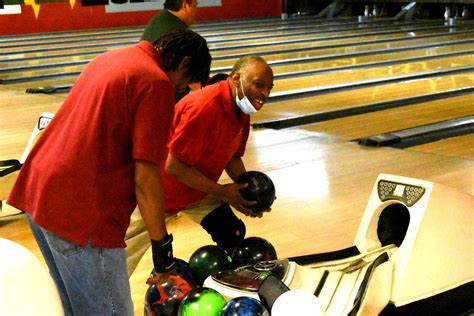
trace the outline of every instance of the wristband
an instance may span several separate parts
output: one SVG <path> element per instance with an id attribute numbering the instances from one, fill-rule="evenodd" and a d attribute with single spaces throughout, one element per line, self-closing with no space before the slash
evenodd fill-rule
<path id="1" fill-rule="evenodd" d="M 167 272 L 171 270 L 175 264 L 175 259 L 173 255 L 173 251 L 172 246 L 173 237 L 170 233 L 163 238 L 164 239 L 158 240 L 151 240 L 152 250 L 152 255 L 154 267 L 157 273 L 163 273 Z"/>

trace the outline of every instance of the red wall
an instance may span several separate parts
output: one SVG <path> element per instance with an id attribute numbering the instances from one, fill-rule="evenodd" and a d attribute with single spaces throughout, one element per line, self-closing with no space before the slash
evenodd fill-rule
<path id="1" fill-rule="evenodd" d="M 36 18 L 33 9 L 31 5 L 22 5 L 22 13 L 11 15 L 0 15 L 0 35 L 34 33 L 86 29 L 115 27 L 124 26 L 145 25 L 148 21 L 157 11 L 146 11 L 119 13 L 105 13 L 105 6 L 81 6 L 80 0 L 77 0 L 73 9 L 68 2 L 40 4 L 38 18 Z M 281 12 L 281 0 L 222 0 L 222 7 L 207 7 L 199 8 L 196 20 L 201 21 L 253 17 L 261 17 L 280 16 Z"/>

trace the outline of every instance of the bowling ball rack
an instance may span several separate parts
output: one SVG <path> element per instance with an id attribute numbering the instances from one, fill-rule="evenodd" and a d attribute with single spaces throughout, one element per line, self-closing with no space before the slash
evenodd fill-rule
<path id="1" fill-rule="evenodd" d="M 360 253 L 351 247 L 340 251 L 295 257 L 300 262 L 304 261 L 307 265 L 301 265 L 294 261 L 287 259 L 260 262 L 252 266 L 244 266 L 233 270 L 216 272 L 206 279 L 204 285 L 215 289 L 228 299 L 240 296 L 247 296 L 259 299 L 263 302 L 276 300 L 273 298 L 269 298 L 260 290 L 269 276 L 273 276 L 273 283 L 276 278 L 280 283 L 281 289 L 277 290 L 281 293 L 290 289 L 302 289 L 318 297 L 324 310 L 332 315 L 346 315 L 360 308 L 370 281 L 376 269 L 388 260 L 397 249 L 396 245 L 388 245 L 366 253 Z M 326 261 L 319 261 L 325 257 L 332 257 L 337 259 Z M 276 296 L 274 290 L 270 289 L 271 295 Z M 312 257 L 317 260 L 311 262 L 307 260 Z M 340 254 L 352 254 L 356 254 L 344 257 Z"/>

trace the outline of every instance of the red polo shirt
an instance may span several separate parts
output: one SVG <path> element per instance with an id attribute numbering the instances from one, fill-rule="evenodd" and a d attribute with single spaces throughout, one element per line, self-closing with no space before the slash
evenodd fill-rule
<path id="1" fill-rule="evenodd" d="M 225 80 L 193 92 L 184 97 L 175 107 L 175 113 L 171 135 L 168 144 L 168 149 L 173 156 L 188 165 L 193 166 L 210 179 L 217 181 L 229 162 L 234 157 L 243 157 L 247 140 L 249 135 L 250 117 L 242 112 L 237 116 L 233 110 L 229 82 Z M 208 194 L 193 189 L 165 173 L 163 178 L 165 192 L 167 213 L 173 213 L 179 211 L 187 206 L 200 200 Z"/>
<path id="2" fill-rule="evenodd" d="M 134 179 L 134 159 L 143 159 L 163 166 L 167 151 L 166 146 L 173 113 L 174 94 L 171 83 L 163 69 L 159 55 L 150 43 L 143 41 L 136 45 L 107 52 L 97 57 L 84 69 L 67 98 L 28 156 L 9 197 L 8 203 L 31 214 L 36 224 L 78 245 L 84 245 L 90 240 L 95 247 L 125 247 L 124 236 L 130 220 L 130 215 L 136 206 Z"/>

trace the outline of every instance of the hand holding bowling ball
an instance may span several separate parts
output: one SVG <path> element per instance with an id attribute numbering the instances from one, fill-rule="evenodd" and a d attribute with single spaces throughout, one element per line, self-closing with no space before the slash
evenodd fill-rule
<path id="1" fill-rule="evenodd" d="M 271 206 L 275 199 L 275 189 L 274 185 L 272 181 L 267 175 L 262 172 L 256 171 L 249 171 L 241 174 L 238 178 L 236 182 L 239 183 L 248 183 L 247 187 L 240 189 L 240 193 L 245 200 L 252 201 L 256 201 L 257 203 L 253 205 L 248 207 L 252 212 L 251 214 L 246 214 L 246 215 L 262 217 L 263 212 L 269 211 Z"/>

